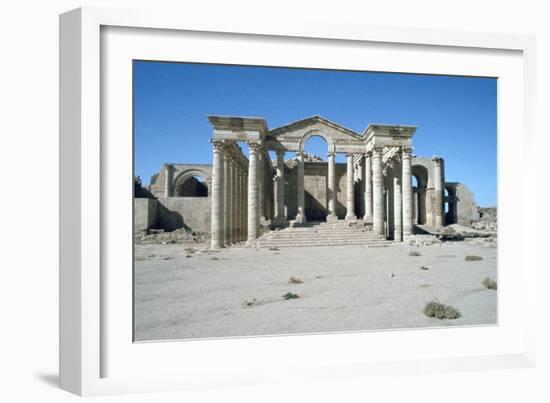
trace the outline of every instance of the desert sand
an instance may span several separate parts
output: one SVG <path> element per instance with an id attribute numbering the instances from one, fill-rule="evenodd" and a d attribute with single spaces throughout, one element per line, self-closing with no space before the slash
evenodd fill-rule
<path id="1" fill-rule="evenodd" d="M 276 250 L 248 248 L 237 246 L 216 251 L 208 250 L 206 244 L 195 245 L 167 244 L 135 245 L 135 318 L 134 337 L 136 341 L 349 331 L 473 325 L 494 325 L 497 321 L 497 291 L 485 288 L 481 282 L 488 277 L 497 280 L 497 243 L 488 239 L 472 239 L 420 247 L 408 246 L 402 243 L 385 247 L 369 248 L 358 246 L 291 248 Z M 443 320 L 427 317 L 423 312 L 424 304 L 435 299 L 456 308 L 463 314 L 459 319 Z M 481 261 L 464 261 L 467 255 L 481 256 Z M 300 297 L 286 300 L 283 295 L 290 292 Z M 288 283 L 291 277 L 301 280 L 298 284 Z M 410 251 L 419 252 L 420 256 L 409 256 Z"/>

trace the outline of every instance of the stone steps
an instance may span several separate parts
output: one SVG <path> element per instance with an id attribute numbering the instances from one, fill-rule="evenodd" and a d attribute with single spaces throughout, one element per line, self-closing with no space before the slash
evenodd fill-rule
<path id="1" fill-rule="evenodd" d="M 381 247 L 390 245 L 391 242 L 375 234 L 369 229 L 363 225 L 361 226 L 350 225 L 346 222 L 341 222 L 337 223 L 327 223 L 309 224 L 308 226 L 287 228 L 280 230 L 271 231 L 261 236 L 257 241 L 255 247 L 266 248 L 306 247 L 317 246 L 333 246 L 360 245 L 372 247 Z"/>

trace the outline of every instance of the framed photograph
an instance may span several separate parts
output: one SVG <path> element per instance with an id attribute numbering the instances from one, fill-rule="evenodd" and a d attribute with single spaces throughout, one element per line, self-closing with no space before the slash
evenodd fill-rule
<path id="1" fill-rule="evenodd" d="M 536 265 L 527 234 L 534 231 L 534 212 L 526 207 L 535 178 L 515 168 L 518 162 L 526 163 L 533 144 L 534 38 L 523 36 L 373 27 L 344 24 L 205 20 L 147 11 L 83 8 L 60 16 L 61 238 L 60 289 L 60 382 L 63 389 L 85 395 L 260 384 L 289 381 L 298 373 L 302 379 L 325 380 L 348 376 L 528 367 L 534 363 L 534 320 L 525 312 L 533 312 Z"/>

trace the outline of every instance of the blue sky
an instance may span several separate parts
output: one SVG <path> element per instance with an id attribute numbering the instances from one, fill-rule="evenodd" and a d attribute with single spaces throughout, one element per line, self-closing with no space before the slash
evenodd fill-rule
<path id="1" fill-rule="evenodd" d="M 213 131 L 205 115 L 230 115 L 264 117 L 271 128 L 314 115 L 319 115 L 361 133 L 371 123 L 382 123 L 416 125 L 418 129 L 413 139 L 414 154 L 421 156 L 439 155 L 445 158 L 446 180 L 465 183 L 474 193 L 478 204 L 482 206 L 496 205 L 496 109 L 497 79 L 489 78 L 299 69 L 134 61 L 134 104 L 135 174 L 142 178 L 143 183 L 149 183 L 151 176 L 160 171 L 164 162 L 199 163 L 212 163 L 212 155 L 209 140 Z M 311 138 L 306 145 L 306 151 L 326 157 L 326 145 L 321 138 Z M 343 162 L 345 157 L 339 156 L 336 161 Z"/>

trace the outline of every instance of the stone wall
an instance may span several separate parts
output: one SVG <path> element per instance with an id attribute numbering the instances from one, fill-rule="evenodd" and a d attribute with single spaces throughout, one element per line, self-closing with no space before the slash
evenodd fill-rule
<path id="1" fill-rule="evenodd" d="M 456 186 L 457 208 L 457 223 L 462 225 L 469 226 L 474 222 L 479 220 L 479 216 L 478 207 L 473 194 L 466 185 L 460 183 Z"/>
<path id="2" fill-rule="evenodd" d="M 156 199 L 140 198 L 134 199 L 134 231 L 137 232 L 148 229 L 162 229 L 166 231 L 172 231 L 176 229 L 183 228 L 190 231 L 209 233 L 211 220 L 210 213 L 210 207 L 211 199 L 208 197 L 177 197 L 163 198 Z"/>
<path id="3" fill-rule="evenodd" d="M 149 229 L 154 227 L 156 223 L 156 218 L 158 203 L 156 199 L 148 198 L 134 198 L 134 232 L 137 232 Z"/>

